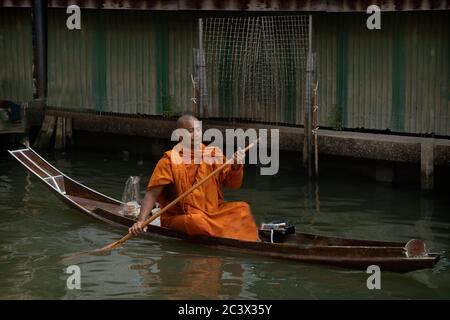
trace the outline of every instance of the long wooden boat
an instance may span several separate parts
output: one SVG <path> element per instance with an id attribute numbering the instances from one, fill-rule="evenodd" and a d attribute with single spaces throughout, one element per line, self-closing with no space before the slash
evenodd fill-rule
<path id="1" fill-rule="evenodd" d="M 439 261 L 439 255 L 426 252 L 424 243 L 419 240 L 412 240 L 408 242 L 394 242 L 337 238 L 298 232 L 290 236 L 289 242 L 281 243 L 240 241 L 232 239 L 213 237 L 191 237 L 166 228 L 150 224 L 145 236 L 172 238 L 230 251 L 274 258 L 283 258 L 302 262 L 365 270 L 369 265 L 378 265 L 382 271 L 406 272 L 432 267 Z M 27 169 L 40 179 L 50 190 L 54 194 L 70 207 L 96 219 L 119 227 L 128 228 L 134 223 L 134 219 L 120 214 L 121 202 L 89 188 L 75 181 L 58 170 L 30 148 L 8 151 L 15 158 Z"/>

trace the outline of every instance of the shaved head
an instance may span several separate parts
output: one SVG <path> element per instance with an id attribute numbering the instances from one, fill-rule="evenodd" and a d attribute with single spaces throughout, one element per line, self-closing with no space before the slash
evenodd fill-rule
<path id="1" fill-rule="evenodd" d="M 177 123 L 177 130 L 182 130 L 185 132 L 181 134 L 180 133 L 179 138 L 181 142 L 190 148 L 197 146 L 201 143 L 202 139 L 202 135 L 201 122 L 194 116 L 190 114 L 185 114 L 178 118 Z"/>
<path id="2" fill-rule="evenodd" d="M 177 121 L 177 128 L 185 128 L 186 126 L 186 122 L 194 121 L 198 121 L 198 119 L 194 116 L 190 114 L 187 114 L 180 116 Z"/>

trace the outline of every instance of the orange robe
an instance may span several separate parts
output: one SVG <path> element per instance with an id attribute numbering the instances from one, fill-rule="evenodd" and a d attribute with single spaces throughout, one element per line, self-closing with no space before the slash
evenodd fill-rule
<path id="1" fill-rule="evenodd" d="M 192 236 L 212 236 L 251 241 L 259 241 L 258 230 L 247 203 L 243 202 L 224 202 L 221 187 L 240 188 L 243 178 L 243 168 L 241 164 L 238 170 L 233 170 L 229 164 L 219 174 L 212 177 L 201 186 L 193 191 L 176 205 L 161 215 L 161 226 L 173 229 Z M 172 152 L 176 152 L 176 157 L 181 155 L 176 151 L 172 150 L 165 153 L 158 163 L 151 177 L 147 187 L 147 191 L 159 186 L 165 186 L 157 200 L 162 208 L 196 183 L 200 181 L 217 168 L 221 164 L 207 164 L 204 160 L 199 164 L 175 164 L 171 159 Z M 215 149 L 214 152 L 220 153 L 219 149 Z M 201 150 L 205 150 L 203 144 Z"/>

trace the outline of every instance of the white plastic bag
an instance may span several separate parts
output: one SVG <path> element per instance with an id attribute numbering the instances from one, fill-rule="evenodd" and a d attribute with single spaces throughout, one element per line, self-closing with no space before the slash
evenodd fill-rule
<path id="1" fill-rule="evenodd" d="M 140 176 L 130 176 L 126 182 L 122 198 L 122 204 L 120 212 L 122 215 L 126 215 L 131 216 L 137 218 L 139 214 L 140 210 Z"/>

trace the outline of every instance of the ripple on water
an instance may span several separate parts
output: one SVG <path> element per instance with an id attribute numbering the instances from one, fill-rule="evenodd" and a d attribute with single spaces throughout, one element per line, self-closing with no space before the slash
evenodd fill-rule
<path id="1" fill-rule="evenodd" d="M 120 238 L 125 231 L 93 220 L 66 207 L 32 176 L 28 175 L 12 158 L 0 156 L 0 266 L 0 298 L 19 299 L 169 299 L 286 299 L 359 298 L 363 299 L 450 298 L 450 264 L 447 249 L 450 245 L 450 218 L 448 214 L 448 201 L 438 196 L 428 197 L 397 188 L 381 187 L 363 183 L 355 185 L 343 181 L 321 180 L 317 186 L 308 186 L 306 181 L 294 173 L 282 174 L 272 179 L 254 175 L 244 189 L 225 191 L 226 199 L 249 201 L 256 220 L 261 221 L 268 218 L 287 218 L 296 224 L 297 230 L 335 236 L 387 240 L 405 240 L 415 236 L 424 239 L 428 247 L 444 255 L 436 268 L 405 275 L 383 273 L 382 292 L 369 291 L 365 286 L 367 275 L 364 271 L 354 271 L 237 254 L 161 238 L 132 238 L 120 249 L 103 256 L 84 256 L 71 264 L 80 265 L 83 290 L 69 290 L 65 287 L 68 275 L 64 272 L 69 264 L 61 262 L 62 258 L 78 252 L 97 249 Z M 134 160 L 124 161 L 120 154 L 98 155 L 85 152 L 60 154 L 51 152 L 45 155 L 61 169 L 87 185 L 106 194 L 120 198 L 126 179 L 131 175 L 142 175 L 142 191 L 155 163 L 147 160 L 141 167 Z"/>

